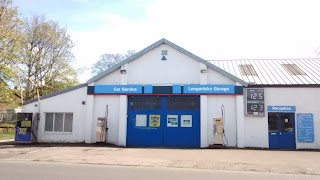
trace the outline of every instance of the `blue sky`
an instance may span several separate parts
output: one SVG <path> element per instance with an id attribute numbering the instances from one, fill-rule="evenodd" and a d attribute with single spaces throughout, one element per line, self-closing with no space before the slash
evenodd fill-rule
<path id="1" fill-rule="evenodd" d="M 28 17 L 33 14 L 44 15 L 49 19 L 57 20 L 61 26 L 66 26 L 68 31 L 76 45 L 74 49 L 76 60 L 75 68 L 86 67 L 87 71 L 80 76 L 80 81 L 84 82 L 91 77 L 90 68 L 99 58 L 104 53 L 122 53 L 130 49 L 140 50 L 162 38 L 167 39 L 205 59 L 234 59 L 289 58 L 318 57 L 316 51 L 320 51 L 320 26 L 319 22 L 320 12 L 320 1 L 315 0 L 302 1 L 298 0 L 193 0 L 13 0 L 23 17 Z"/>
<path id="2" fill-rule="evenodd" d="M 67 26 L 71 30 L 83 30 L 94 29 L 107 24 L 102 24 L 103 20 L 103 14 L 108 13 L 126 17 L 133 20 L 137 20 L 145 18 L 144 6 L 153 1 L 133 0 L 15 0 L 15 3 L 19 8 L 22 17 L 28 17 L 34 14 L 40 15 L 44 15 L 49 18 L 54 20 L 59 21 L 60 25 Z"/>

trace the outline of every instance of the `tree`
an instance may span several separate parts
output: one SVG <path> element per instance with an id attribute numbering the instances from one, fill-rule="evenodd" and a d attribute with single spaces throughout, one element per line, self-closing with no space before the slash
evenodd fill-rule
<path id="1" fill-rule="evenodd" d="M 124 54 L 105 54 L 101 55 L 100 60 L 99 60 L 93 65 L 92 70 L 92 74 L 96 75 L 104 71 L 117 64 L 131 56 L 135 54 L 137 52 L 134 50 L 129 50 Z"/>
<path id="2" fill-rule="evenodd" d="M 13 97 L 13 93 L 15 93 L 15 90 L 10 88 L 10 84 L 14 73 L 12 70 L 12 68 L 16 62 L 19 55 L 20 46 L 22 41 L 21 28 L 23 23 L 21 19 L 19 19 L 18 14 L 17 8 L 12 5 L 12 0 L 0 0 L 0 104 L 8 103 L 8 102 L 12 101 Z"/>
<path id="3" fill-rule="evenodd" d="M 25 93 L 24 97 L 26 100 L 34 98 L 37 96 L 37 89 L 40 96 L 49 93 L 72 86 L 78 83 L 76 70 L 72 68 L 72 65 L 74 58 L 72 51 L 74 44 L 71 39 L 65 28 L 60 27 L 58 23 L 54 21 L 47 20 L 42 16 L 34 16 L 24 22 L 25 24 L 23 29 L 24 39 L 21 57 L 20 55 L 21 60 L 18 66 L 21 73 L 21 80 L 23 83 Z"/>

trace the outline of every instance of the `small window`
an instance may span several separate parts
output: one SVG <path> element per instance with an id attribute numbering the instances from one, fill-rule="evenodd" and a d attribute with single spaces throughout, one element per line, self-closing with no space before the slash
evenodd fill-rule
<path id="1" fill-rule="evenodd" d="M 246 76 L 258 76 L 253 66 L 254 65 L 248 64 L 242 64 L 244 65 L 239 65 L 239 67 L 241 75 Z"/>
<path id="2" fill-rule="evenodd" d="M 165 100 L 167 101 L 166 105 L 166 109 L 169 110 L 196 110 L 200 109 L 200 101 L 198 97 L 169 97 Z"/>
<path id="3" fill-rule="evenodd" d="M 72 132 L 73 117 L 73 113 L 46 113 L 45 116 L 45 131 L 50 132 Z"/>
<path id="4" fill-rule="evenodd" d="M 53 129 L 53 113 L 46 113 L 45 120 L 45 131 L 52 131 Z"/>
<path id="5" fill-rule="evenodd" d="M 162 55 L 167 55 L 167 50 L 162 50 Z"/>
<path id="6" fill-rule="evenodd" d="M 135 97 L 131 96 L 133 97 L 129 97 L 129 106 L 130 110 L 161 110 L 161 98 L 159 97 Z"/>
<path id="7" fill-rule="evenodd" d="M 278 132 L 278 114 L 276 113 L 268 113 L 268 120 L 269 132 Z"/>
<path id="8" fill-rule="evenodd" d="M 73 114 L 71 113 L 66 113 L 65 115 L 64 128 L 64 132 L 72 132 L 73 117 Z"/>
<path id="9" fill-rule="evenodd" d="M 306 73 L 302 70 L 295 64 L 281 64 L 281 65 L 286 71 L 287 72 L 291 75 L 306 75 Z"/>

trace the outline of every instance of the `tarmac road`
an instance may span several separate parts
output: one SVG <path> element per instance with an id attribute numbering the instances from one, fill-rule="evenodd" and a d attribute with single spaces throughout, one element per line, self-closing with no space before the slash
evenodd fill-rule
<path id="1" fill-rule="evenodd" d="M 279 151 L 261 150 L 239 149 L 176 149 L 154 148 L 128 148 L 88 145 L 41 144 L 37 145 L 0 145 L 0 162 L 19 162 L 32 163 L 36 162 L 47 163 L 60 163 L 73 164 L 74 166 L 87 164 L 89 166 L 99 165 L 123 167 L 132 167 L 162 169 L 167 172 L 175 169 L 179 169 L 183 172 L 192 171 L 204 171 L 226 172 L 222 174 L 240 174 L 244 176 L 248 173 L 257 173 L 262 176 L 266 173 L 275 174 L 281 174 L 277 176 L 293 175 L 293 177 L 301 177 L 307 175 L 311 175 L 320 179 L 320 160 L 319 151 Z M 3 178 L 0 173 L 0 180 Z M 161 174 L 163 172 L 154 172 Z M 101 170 L 104 172 L 109 170 Z"/>
<path id="2" fill-rule="evenodd" d="M 194 180 L 192 179 L 201 180 L 221 179 L 226 180 L 230 179 L 245 180 L 249 178 L 254 179 L 268 180 L 271 179 L 288 179 L 292 180 L 299 179 L 308 180 L 319 179 L 319 176 L 312 175 L 290 174 L 265 173 L 261 172 L 225 171 L 193 169 L 163 168 L 138 167 L 124 166 L 96 165 L 76 164 L 60 163 L 52 162 L 54 163 L 40 162 L 0 161 L 0 180 L 44 180 L 42 179 L 50 180 L 55 180 L 72 179 L 83 180 L 92 179 L 97 180 L 101 179 L 114 180 L 126 180 L 130 179 L 135 180 L 168 180 L 172 179 L 177 180 Z"/>

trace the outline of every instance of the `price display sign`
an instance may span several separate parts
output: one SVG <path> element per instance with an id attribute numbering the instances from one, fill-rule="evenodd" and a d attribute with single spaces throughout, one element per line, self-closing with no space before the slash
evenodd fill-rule
<path id="1" fill-rule="evenodd" d="M 246 115 L 249 116 L 264 116 L 265 114 L 264 96 L 264 89 L 247 89 L 246 94 Z"/>

